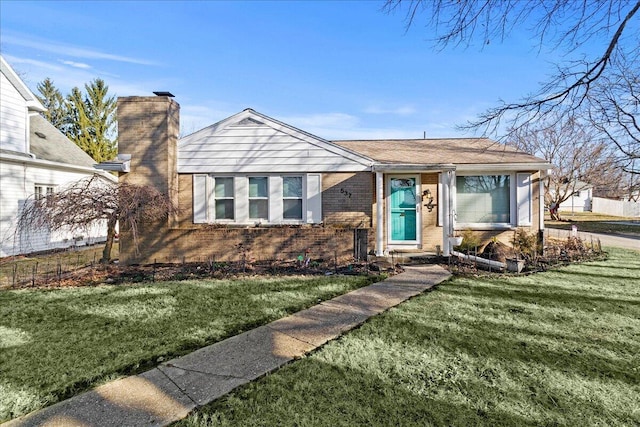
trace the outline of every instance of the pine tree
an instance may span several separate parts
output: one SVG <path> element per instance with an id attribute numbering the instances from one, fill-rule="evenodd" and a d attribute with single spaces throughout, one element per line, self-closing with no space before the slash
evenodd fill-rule
<path id="1" fill-rule="evenodd" d="M 50 78 L 47 78 L 36 86 L 40 94 L 36 96 L 46 109 L 42 114 L 49 122 L 62 131 L 67 123 L 67 114 L 65 100 L 62 94 L 55 86 L 53 82 Z"/>
<path id="2" fill-rule="evenodd" d="M 64 134 L 97 162 L 100 162 L 113 159 L 117 153 L 115 134 L 115 120 L 116 98 L 108 95 L 108 87 L 103 80 L 98 78 L 84 85 L 86 93 L 82 93 L 78 87 L 74 87 L 65 99 L 48 77 L 41 83 L 37 87 L 42 96 L 38 97 L 47 110 L 43 115 Z"/>
<path id="3" fill-rule="evenodd" d="M 114 96 L 108 96 L 108 87 L 102 79 L 96 79 L 85 85 L 86 94 L 82 94 L 76 86 L 67 97 L 67 102 L 72 125 L 67 136 L 79 146 L 97 162 L 113 159 L 117 152 L 115 139 L 111 139 L 115 123 L 115 117 L 116 101 Z"/>

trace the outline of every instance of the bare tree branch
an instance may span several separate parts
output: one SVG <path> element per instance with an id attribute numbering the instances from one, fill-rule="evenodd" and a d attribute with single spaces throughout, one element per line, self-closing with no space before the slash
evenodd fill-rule
<path id="1" fill-rule="evenodd" d="M 111 182 L 97 174 L 75 182 L 60 191 L 41 198 L 28 200 L 18 219 L 17 233 L 37 232 L 39 230 L 66 230 L 70 231 L 83 230 L 102 221 L 107 224 L 107 239 L 103 253 L 103 262 L 109 262 L 117 223 L 131 231 L 137 251 L 138 231 L 140 223 L 153 222 L 163 220 L 176 213 L 177 209 L 167 195 L 161 193 L 153 187 Z"/>

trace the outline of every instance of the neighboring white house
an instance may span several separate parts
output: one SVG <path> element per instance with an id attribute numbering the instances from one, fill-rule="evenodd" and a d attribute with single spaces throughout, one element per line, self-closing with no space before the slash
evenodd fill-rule
<path id="1" fill-rule="evenodd" d="M 573 185 L 573 190 L 569 198 L 560 204 L 559 210 L 563 211 L 578 212 L 592 211 L 593 191 L 593 186 L 589 184 L 579 181 L 574 184 L 571 183 L 566 185 Z"/>
<path id="2" fill-rule="evenodd" d="M 93 168 L 95 161 L 40 115 L 44 108 L 35 96 L 1 55 L 0 58 L 0 257 L 29 253 L 92 243 L 106 240 L 106 227 L 96 225 L 80 234 L 75 234 L 45 230 L 25 232 L 17 229 L 16 223 L 22 207 L 28 200 L 55 192 L 73 182 L 97 173 L 115 182 L 118 178 Z"/>

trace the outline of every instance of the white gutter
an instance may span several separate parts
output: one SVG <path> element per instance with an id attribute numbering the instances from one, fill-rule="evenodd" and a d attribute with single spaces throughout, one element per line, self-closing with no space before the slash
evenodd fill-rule
<path id="1" fill-rule="evenodd" d="M 452 164 L 409 164 L 387 163 L 376 163 L 372 165 L 372 172 L 391 172 L 395 173 L 412 172 L 438 172 L 450 170 L 455 170 L 456 166 Z"/>
<path id="2" fill-rule="evenodd" d="M 111 174 L 97 170 L 92 167 L 69 164 L 34 158 L 29 153 L 29 157 L 14 155 L 6 153 L 0 153 L 0 160 L 7 162 L 25 165 L 32 165 L 35 167 L 39 167 L 52 169 L 65 170 L 90 174 L 95 174 L 97 173 L 115 182 L 118 178 Z"/>
<path id="3" fill-rule="evenodd" d="M 545 162 L 541 162 L 531 163 L 528 162 L 524 163 L 502 163 L 480 164 L 457 164 L 455 169 L 459 172 L 469 172 L 493 170 L 494 171 L 531 171 L 546 170 L 552 167 L 551 163 Z"/>

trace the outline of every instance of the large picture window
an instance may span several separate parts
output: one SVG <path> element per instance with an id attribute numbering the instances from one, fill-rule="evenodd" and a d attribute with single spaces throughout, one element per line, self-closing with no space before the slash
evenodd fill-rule
<path id="1" fill-rule="evenodd" d="M 511 224 L 511 190 L 510 175 L 483 175 L 463 176 L 457 175 L 456 180 L 456 203 L 457 223 L 468 224 Z"/>

